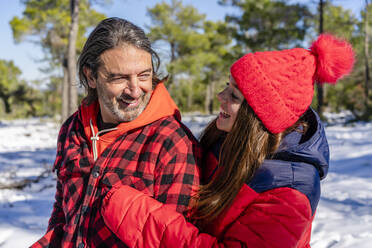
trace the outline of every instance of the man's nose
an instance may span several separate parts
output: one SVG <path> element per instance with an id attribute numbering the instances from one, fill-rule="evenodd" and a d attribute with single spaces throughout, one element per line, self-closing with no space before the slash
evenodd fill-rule
<path id="1" fill-rule="evenodd" d="M 127 87 L 124 89 L 124 93 L 132 97 L 133 98 L 139 98 L 141 96 L 142 92 L 139 86 L 138 82 L 138 78 L 136 77 L 131 77 L 128 81 Z"/>

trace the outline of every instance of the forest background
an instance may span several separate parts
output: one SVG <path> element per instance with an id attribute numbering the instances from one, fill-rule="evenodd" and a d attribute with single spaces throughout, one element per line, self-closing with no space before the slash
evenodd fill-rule
<path id="1" fill-rule="evenodd" d="M 127 0 L 19 0 L 18 13 L 7 12 L 10 17 L 7 24 L 12 34 L 12 42 L 17 46 L 29 45 L 30 50 L 34 49 L 38 51 L 37 55 L 31 51 L 23 56 L 31 57 L 32 64 L 20 67 L 13 59 L 3 58 L 0 52 L 0 120 L 38 116 L 47 116 L 55 118 L 61 122 L 76 110 L 85 93 L 79 85 L 76 68 L 76 62 L 86 38 L 95 26 L 106 17 L 117 16 L 128 20 L 143 28 L 150 38 L 156 51 L 160 54 L 162 62 L 161 71 L 163 76 L 168 75 L 167 87 L 182 112 L 198 112 L 210 114 L 219 107 L 215 95 L 228 82 L 229 68 L 233 61 L 250 52 L 287 49 L 300 46 L 307 48 L 320 33 L 331 33 L 346 39 L 353 45 L 357 60 L 351 75 L 343 79 L 335 86 L 322 85 L 317 87 L 312 106 L 321 113 L 348 110 L 352 112 L 356 120 L 372 120 L 371 44 L 372 28 L 372 0 L 312 0 L 294 1 L 272 0 L 206 0 L 202 1 L 172 0 L 163 1 Z M 0 0 L 4 12 L 9 1 L 13 6 L 15 1 Z M 38 71 L 33 73 L 33 77 L 25 77 L 25 70 L 30 76 L 29 69 Z"/>

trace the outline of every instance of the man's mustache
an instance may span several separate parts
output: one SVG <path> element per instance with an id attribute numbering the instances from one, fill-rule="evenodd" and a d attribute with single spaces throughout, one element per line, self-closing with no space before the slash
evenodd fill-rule
<path id="1" fill-rule="evenodd" d="M 138 98 L 134 98 L 131 96 L 126 94 L 122 94 L 118 99 L 124 101 L 131 101 L 142 98 L 144 95 L 144 93 L 142 93 Z"/>

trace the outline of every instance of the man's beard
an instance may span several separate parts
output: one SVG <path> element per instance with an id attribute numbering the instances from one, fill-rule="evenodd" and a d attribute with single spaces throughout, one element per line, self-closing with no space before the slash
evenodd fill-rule
<path id="1" fill-rule="evenodd" d="M 152 91 L 144 93 L 137 99 L 139 102 L 137 105 L 132 107 L 126 106 L 127 104 L 124 102 L 133 99 L 133 98 L 128 95 L 124 94 L 124 93 L 118 97 L 110 98 L 107 94 L 106 89 L 98 82 L 97 87 L 98 98 L 102 101 L 103 107 L 110 112 L 110 113 L 114 118 L 118 122 L 129 122 L 137 118 L 143 111 L 149 103 L 151 97 Z"/>

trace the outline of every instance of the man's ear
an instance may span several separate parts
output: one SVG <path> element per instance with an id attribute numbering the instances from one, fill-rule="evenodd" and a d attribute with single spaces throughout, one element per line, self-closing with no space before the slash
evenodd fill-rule
<path id="1" fill-rule="evenodd" d="M 91 69 L 90 69 L 86 67 L 83 68 L 83 73 L 84 73 L 87 79 L 88 84 L 90 88 L 96 88 L 96 79 L 93 77 Z"/>

